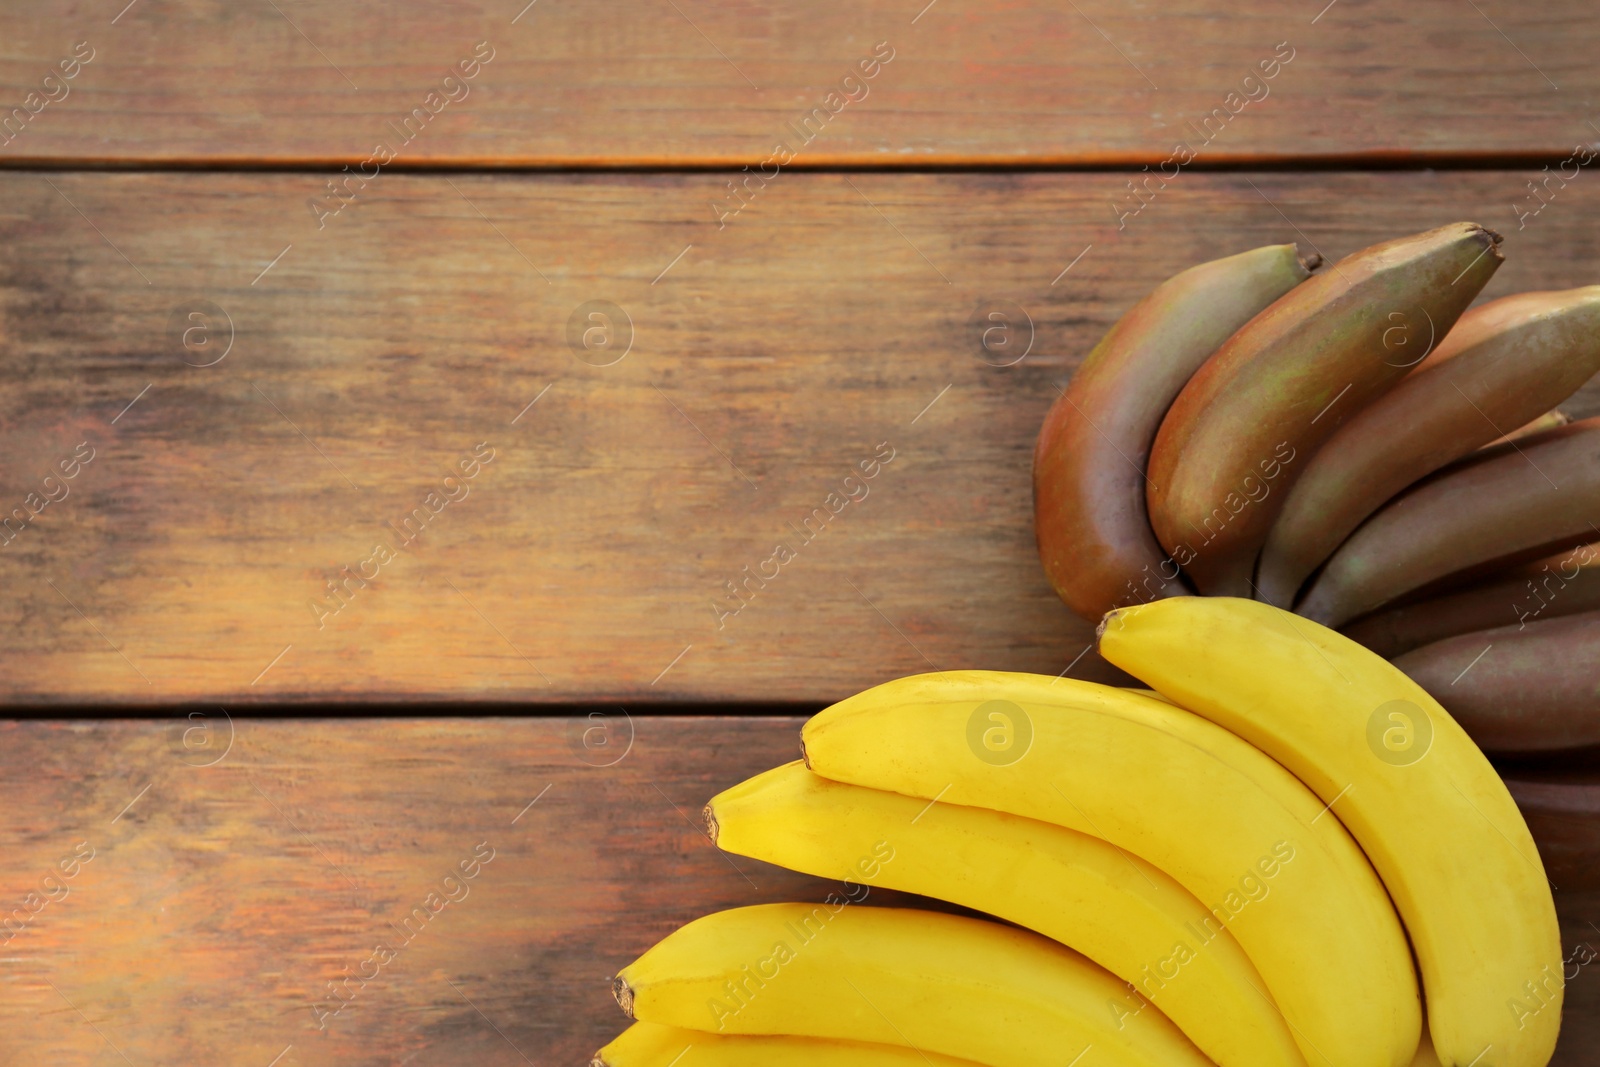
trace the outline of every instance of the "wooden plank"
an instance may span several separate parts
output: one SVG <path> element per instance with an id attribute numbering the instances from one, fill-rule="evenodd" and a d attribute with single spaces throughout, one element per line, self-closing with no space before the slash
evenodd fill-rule
<path id="1" fill-rule="evenodd" d="M 818 882 L 720 856 L 697 827 L 698 810 L 715 790 L 794 755 L 797 722 L 640 718 L 629 749 L 627 718 L 614 715 L 612 737 L 623 759 L 582 741 L 585 719 L 390 720 L 230 723 L 220 712 L 210 720 L 0 724 L 8 760 L 0 785 L 8 818 L 0 833 L 5 909 L 20 907 L 27 893 L 52 894 L 1 953 L 0 1060 L 81 1065 L 128 1061 L 267 1065 L 390 1065 L 578 1063 L 626 1023 L 610 996 L 609 975 L 653 941 L 705 909 L 814 894 Z M 93 857 L 63 878 L 57 863 L 76 851 Z M 414 904 L 439 909 L 431 921 L 404 926 Z M 341 985 L 342 1008 L 327 984 L 378 970 L 377 978 Z M 381 968 L 367 962 L 380 941 L 396 952 Z M 473 878 L 445 876 L 492 853 Z M 427 902 L 430 891 L 458 898 L 442 906 Z"/>
<path id="2" fill-rule="evenodd" d="M 63 2 L 46 6 L 10 1 L 0 6 L 0 106 L 25 109 L 0 146 L 0 163 L 359 164 L 383 141 L 398 154 L 392 166 L 758 165 L 785 142 L 799 166 L 964 164 L 1161 163 L 1184 141 L 1207 163 L 1305 157 L 1427 159 L 1537 154 L 1558 159 L 1596 138 L 1589 106 L 1600 84 L 1591 56 L 1600 34 L 1600 11 L 1584 0 L 1525 5 L 1418 0 L 1400 9 L 1372 0 L 1247 1 L 1220 11 L 1213 0 L 1150 4 L 886 0 L 808 5 L 802 10 L 768 0 L 720 6 L 699 0 L 628 0 L 599 7 L 556 3 L 313 3 L 302 0 L 217 4 Z M 894 58 L 868 83 L 847 87 L 859 100 L 827 99 L 881 41 Z M 489 61 L 463 86 L 443 79 L 482 42 Z M 44 81 L 81 41 L 90 60 L 71 81 Z M 788 129 L 816 107 L 829 108 L 825 131 L 808 142 Z M 415 137 L 393 130 L 418 107 L 429 110 Z"/>
<path id="3" fill-rule="evenodd" d="M 821 899 L 834 885 L 717 853 L 696 825 L 700 806 L 719 789 L 795 756 L 799 719 L 671 718 L 292 721 L 224 718 L 3 724 L 0 896 L 17 930 L 0 956 L 0 1054 L 7 1063 L 109 1064 L 204 1063 L 286 1067 L 578 1063 L 625 1024 L 608 988 L 614 971 L 683 922 L 713 909 L 783 899 Z M 1590 966 L 1569 984 L 1561 1066 L 1587 1063 L 1600 1028 L 1600 984 Z M 1600 895 L 1562 896 L 1567 945 L 1598 940 L 1586 924 L 1600 916 Z M 472 878 L 445 883 L 446 874 L 491 852 Z M 875 888 L 868 903 L 916 903 Z M 380 942 L 395 954 L 380 967 L 369 959 Z M 437 913 L 405 927 L 415 905 Z"/>
<path id="4" fill-rule="evenodd" d="M 1117 175 L 789 175 L 720 230 L 704 210 L 720 179 L 713 176 L 388 177 L 319 230 L 300 210 L 313 179 L 257 175 L 9 175 L 0 180 L 0 356 L 3 513 L 33 500 L 44 509 L 0 550 L 0 700 L 28 704 L 295 701 L 829 701 L 896 675 L 963 666 L 1062 673 L 1090 643 L 1045 585 L 1031 538 L 1030 458 L 1036 428 L 1071 368 L 1118 315 L 1161 279 L 1197 261 L 1298 235 L 1331 257 L 1398 233 L 1466 217 L 1507 228 L 1507 261 L 1486 295 L 1594 282 L 1597 254 L 1583 222 L 1600 206 L 1600 183 L 1576 181 L 1519 232 L 1505 219 L 1525 173 L 1188 175 L 1119 229 L 1106 221 Z M 598 300 L 612 306 L 612 345 L 582 344 Z M 1011 348 L 981 343 L 988 312 L 1011 315 Z M 43 480 L 86 442 L 94 457 L 70 479 Z M 1600 412 L 1594 383 L 1570 410 Z M 1074 675 L 1107 676 L 1086 657 Z"/>

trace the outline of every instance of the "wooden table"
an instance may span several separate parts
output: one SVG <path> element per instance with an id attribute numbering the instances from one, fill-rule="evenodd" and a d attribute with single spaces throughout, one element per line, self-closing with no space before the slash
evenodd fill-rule
<path id="1" fill-rule="evenodd" d="M 177 3 L 1 5 L 0 188 L 0 510 L 26 509 L 0 552 L 5 825 L 0 831 L 0 893 L 20 903 L 64 860 L 77 871 L 6 945 L 0 1055 L 5 1063 L 427 1064 L 577 1062 L 623 1025 L 607 986 L 615 969 L 683 920 L 717 906 L 817 893 L 817 882 L 716 853 L 698 830 L 698 808 L 715 790 L 794 755 L 799 716 L 881 679 L 932 668 L 983 667 L 1113 678 L 1041 577 L 1030 534 L 1029 453 L 1042 413 L 1092 342 L 1151 285 L 1193 262 L 1279 240 L 1335 258 L 1384 237 L 1467 217 L 1504 232 L 1507 260 L 1485 295 L 1594 282 L 1600 177 L 1566 160 L 1599 138 L 1593 4 L 1167 3 L 704 3 Z M 494 851 L 471 890 L 345 1004 L 329 992 L 444 875 L 483 843 Z M 1519 792 L 1548 849 L 1600 816 L 1593 791 Z M 1600 1034 L 1600 980 L 1585 971 L 1571 983 L 1561 1064 L 1590 1063 Z M 1569 945 L 1599 936 L 1600 906 L 1580 854 L 1560 894 Z M 39 513 L 47 474 L 77 457 L 77 472 Z M 750 578 L 781 543 L 794 555 L 775 578 Z M 1600 414 L 1594 382 L 1567 409 Z"/>

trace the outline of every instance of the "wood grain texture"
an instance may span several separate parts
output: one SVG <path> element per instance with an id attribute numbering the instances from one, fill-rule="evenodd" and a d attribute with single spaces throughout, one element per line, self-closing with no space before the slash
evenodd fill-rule
<path id="1" fill-rule="evenodd" d="M 352 701 L 831 701 L 892 676 L 957 667 L 1063 672 L 1091 638 L 1051 594 L 1031 534 L 1030 450 L 1043 414 L 1082 353 L 1146 290 L 1188 264 L 1265 243 L 1299 239 L 1333 258 L 1387 236 L 1464 217 L 1507 229 L 1506 262 L 1483 296 L 1586 283 L 1600 267 L 1584 223 L 1600 203 L 1600 182 L 1575 181 L 1520 232 L 1504 218 L 1523 172 L 1184 176 L 1120 230 L 1106 218 L 1117 175 L 785 175 L 721 230 L 705 210 L 716 176 L 384 177 L 319 230 L 300 207 L 315 180 L 271 175 L 9 175 L 0 180 L 0 370 L 1 515 L 21 506 L 30 524 L 0 548 L 0 698 L 10 704 Z M 615 304 L 611 349 L 580 343 L 593 300 Z M 85 441 L 96 453 L 69 481 L 43 481 Z M 495 454 L 468 482 L 458 472 L 480 444 Z M 1575 416 L 1600 411 L 1594 382 L 1568 407 Z M 1011 316 L 1009 331 L 982 341 L 989 311 Z M 70 494 L 30 516 L 52 484 Z M 184 346 L 192 308 L 210 316 Z M 1086 656 L 1074 675 L 1108 676 Z"/>
<path id="2" fill-rule="evenodd" d="M 699 0 L 630 0 L 597 6 L 526 0 L 330 4 L 291 0 L 10 3 L 0 4 L 0 103 L 6 111 L 54 94 L 0 150 L 0 162 L 100 163 L 357 164 L 415 107 L 438 107 L 438 117 L 400 151 L 394 165 L 532 166 L 758 164 L 783 140 L 799 152 L 798 166 L 970 163 L 1158 163 L 1187 141 L 1205 162 L 1325 157 L 1406 158 L 1562 155 L 1596 139 L 1590 106 L 1600 83 L 1592 58 L 1600 12 L 1584 0 L 1528 5 L 1422 0 L 1399 7 L 1376 0 L 1105 2 L 868 0 L 795 6 L 764 0 L 718 5 Z M 881 40 L 896 57 L 809 145 L 795 145 L 786 127 L 819 105 Z M 425 106 L 426 95 L 482 40 L 494 54 L 459 102 Z M 64 89 L 41 81 L 81 40 L 94 57 Z M 1264 86 L 1244 83 L 1282 44 L 1293 60 Z"/>
<path id="3" fill-rule="evenodd" d="M 1029 456 L 1039 420 L 1079 358 L 1128 305 L 1176 269 L 1256 244 L 1300 238 L 1331 257 L 1403 231 L 1469 217 L 1506 232 L 1508 261 L 1485 296 L 1595 281 L 1596 178 L 1587 167 L 1531 190 L 1532 172 L 1180 175 L 1132 188 L 1129 174 L 781 175 L 731 188 L 728 174 L 414 177 L 414 168 L 744 168 L 793 150 L 783 169 L 1158 165 L 1186 144 L 1197 167 L 1256 162 L 1562 159 L 1600 136 L 1591 119 L 1600 13 L 1592 4 L 1310 3 L 832 3 L 359 3 L 70 0 L 46 6 L 0 2 L 0 170 L 0 196 L 0 519 L 0 694 L 10 715 L 80 705 L 183 705 L 167 720 L 0 721 L 0 1061 L 8 1064 L 511 1065 L 579 1062 L 625 1024 L 608 991 L 613 971 L 685 920 L 720 906 L 825 895 L 829 884 L 716 852 L 698 829 L 698 809 L 715 791 L 795 755 L 799 720 L 627 715 L 679 701 L 823 703 L 887 678 L 935 667 L 994 667 L 1113 678 L 1039 573 L 1030 531 Z M 1530 777 L 1512 785 L 1558 881 L 1565 945 L 1600 944 L 1595 785 Z M 232 719 L 217 704 L 318 707 L 434 701 L 465 710 L 577 702 L 608 709 L 586 718 Z M 1559 1067 L 1591 1063 L 1600 1040 L 1600 979 L 1592 963 L 1570 981 Z M 373 179 L 304 174 L 84 174 L 83 167 L 361 167 L 382 143 L 394 156 Z M 893 52 L 858 100 L 815 112 L 882 40 Z M 744 580 L 783 544 L 793 553 L 734 616 L 724 582 Z M 1260 100 L 1244 77 L 1289 50 Z M 491 54 L 452 102 L 447 73 Z M 371 579 L 348 578 L 381 544 L 394 551 Z M 355 981 L 380 941 L 394 952 L 371 981 Z M 1594 382 L 1568 409 L 1600 414 Z"/>
<path id="4" fill-rule="evenodd" d="M 290 1067 L 576 1064 L 625 1025 L 610 995 L 610 975 L 679 924 L 713 909 L 783 899 L 821 900 L 835 885 L 715 851 L 698 826 L 698 810 L 716 791 L 795 756 L 800 719 L 661 717 L 312 720 L 227 718 L 218 713 L 207 719 L 2 724 L 0 899 L 8 913 L 40 894 L 0 956 L 0 1059 L 20 1067 L 168 1063 Z M 1561 1067 L 1589 1064 L 1600 1029 L 1600 982 L 1590 964 L 1569 985 Z M 1600 894 L 1566 893 L 1560 899 L 1567 948 L 1599 943 Z M 494 857 L 452 887 L 443 878 L 487 845 Z M 75 850 L 93 858 L 44 883 Z M 916 903 L 916 899 L 873 889 L 869 903 Z M 395 953 L 381 969 L 367 962 L 380 942 Z"/>

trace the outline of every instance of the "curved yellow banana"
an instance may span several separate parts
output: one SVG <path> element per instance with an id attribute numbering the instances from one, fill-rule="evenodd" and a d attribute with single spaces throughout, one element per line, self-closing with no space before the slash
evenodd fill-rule
<path id="1" fill-rule="evenodd" d="M 712 913 L 679 928 L 618 974 L 614 988 L 620 1005 L 634 1019 L 728 1034 L 779 1034 L 888 1044 L 975 1060 L 990 1067 L 1035 1067 L 1042 1063 L 1065 1063 L 1092 1046 L 1093 1062 L 1118 1067 L 1207 1067 L 1209 1061 L 1152 1005 L 1118 1019 L 1110 1008 L 1131 998 L 1126 985 L 1074 951 L 1033 933 L 989 921 L 911 909 L 854 906 L 842 901 L 836 905 L 795 903 L 759 905 Z"/>
<path id="2" fill-rule="evenodd" d="M 1032 819 L 948 803 L 933 804 L 896 793 L 833 782 L 810 772 L 798 761 L 759 775 L 714 797 L 705 813 L 715 843 L 725 850 L 822 877 L 847 879 L 847 898 L 869 883 L 966 905 L 1033 930 L 1077 950 L 1131 984 L 1179 1027 L 1212 1060 L 1223 1067 L 1305 1067 L 1305 1062 L 1255 967 L 1228 931 L 1206 934 L 1205 922 L 1214 919 L 1202 903 L 1164 872 L 1100 839 Z M 1203 938 L 1208 942 L 1200 950 L 1179 949 Z M 1127 1014 L 1140 1006 L 1132 999 L 1119 1010 Z"/>
<path id="3" fill-rule="evenodd" d="M 590 1067 L 789 1067 L 900 1067 L 986 1067 L 973 1061 L 889 1045 L 785 1036 L 726 1036 L 653 1023 L 636 1022 L 593 1056 Z"/>
<path id="4" fill-rule="evenodd" d="M 1398 669 L 1348 638 L 1276 607 L 1238 598 L 1177 598 L 1110 612 L 1101 624 L 1100 649 L 1105 658 L 1192 710 L 1244 737 L 1283 763 L 1329 803 L 1377 867 L 1407 927 L 1421 970 L 1433 1043 L 1441 1061 L 1453 1067 L 1543 1067 L 1552 1055 L 1559 1025 L 1563 961 L 1555 909 L 1536 846 L 1514 801 L 1487 759 L 1442 707 Z"/>
<path id="5" fill-rule="evenodd" d="M 787 1036 L 722 1035 L 652 1023 L 636 1022 L 593 1056 L 589 1067 L 748 1067 L 756 1062 L 766 1067 L 812 1067 L 824 1061 L 832 1067 L 988 1067 L 973 1061 L 891 1045 Z M 1411 1067 L 1442 1067 L 1425 1030 Z"/>
<path id="6" fill-rule="evenodd" d="M 1098 836 L 1166 871 L 1212 911 L 1203 933 L 1226 927 L 1249 955 L 1312 1067 L 1407 1067 L 1417 1046 L 1421 1015 L 1415 975 L 1402 929 L 1380 882 L 1345 829 L 1293 775 L 1242 740 L 1180 707 L 1107 686 L 1046 676 L 958 670 L 898 679 L 840 702 L 814 716 L 803 729 L 804 749 L 810 769 L 830 779 L 1021 815 Z M 1197 936 L 1187 945 L 1191 952 L 1206 952 Z"/>

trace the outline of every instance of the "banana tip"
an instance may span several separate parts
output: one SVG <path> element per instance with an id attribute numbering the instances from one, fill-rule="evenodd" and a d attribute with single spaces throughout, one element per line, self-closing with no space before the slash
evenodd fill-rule
<path id="1" fill-rule="evenodd" d="M 1323 264 L 1324 260 L 1320 253 L 1315 252 L 1303 257 L 1301 261 L 1304 268 L 1308 273 L 1316 271 Z"/>
<path id="2" fill-rule="evenodd" d="M 1500 249 L 1504 239 L 1499 232 L 1477 224 L 1472 224 L 1488 239 L 1487 251 L 1492 252 L 1497 260 L 1503 259 L 1503 254 Z"/>
<path id="3" fill-rule="evenodd" d="M 602 1053 L 597 1052 L 591 1059 L 588 1067 L 610 1067 L 604 1059 Z"/>
<path id="4" fill-rule="evenodd" d="M 801 761 L 808 770 L 813 770 L 812 766 L 810 762 L 803 736 L 800 742 Z"/>
<path id="5" fill-rule="evenodd" d="M 1098 648 L 1108 627 L 1113 621 L 1120 618 L 1123 609 L 1115 608 L 1105 613 L 1097 625 L 1095 631 L 1095 643 Z"/>
<path id="6" fill-rule="evenodd" d="M 707 833 L 713 844 L 717 844 L 719 833 L 719 826 L 712 805 L 708 803 L 702 810 L 702 815 Z"/>
<path id="7" fill-rule="evenodd" d="M 619 975 L 613 979 L 612 993 L 625 1015 L 630 1019 L 634 1018 L 633 1004 L 634 994 L 623 977 Z"/>

